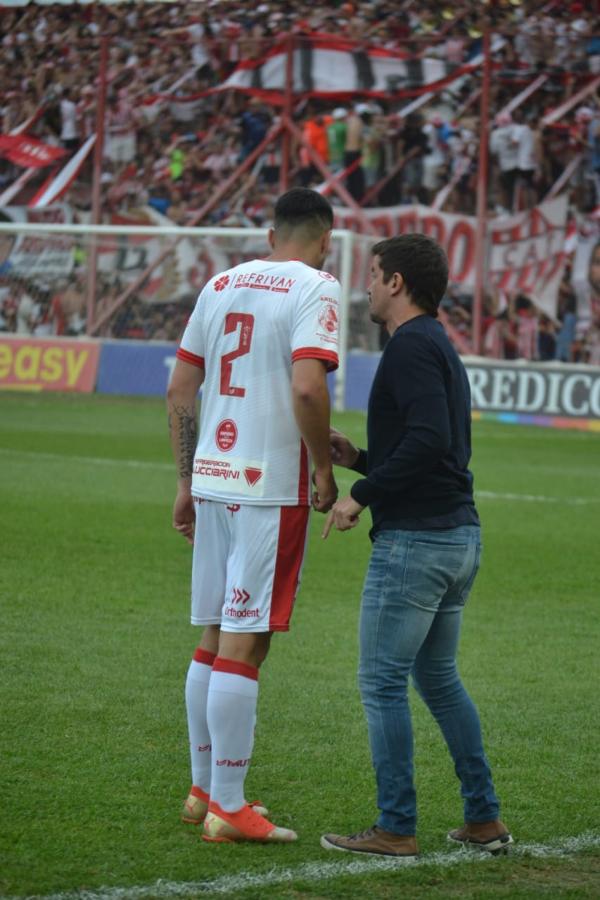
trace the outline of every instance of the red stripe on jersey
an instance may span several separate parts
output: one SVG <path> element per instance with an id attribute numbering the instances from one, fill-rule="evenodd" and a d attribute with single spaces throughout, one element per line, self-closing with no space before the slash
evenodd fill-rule
<path id="1" fill-rule="evenodd" d="M 309 478 L 308 453 L 306 445 L 301 438 L 300 443 L 299 478 L 298 485 L 298 505 L 309 505 L 310 500 L 309 491 Z"/>
<path id="2" fill-rule="evenodd" d="M 202 648 L 198 647 L 195 651 L 193 657 L 194 661 L 213 667 L 212 666 L 216 658 L 216 654 L 211 653 L 207 651 Z"/>
<path id="3" fill-rule="evenodd" d="M 258 680 L 259 669 L 243 662 L 217 656 L 213 665 L 213 671 L 219 671 L 241 676 L 254 680 Z"/>
<path id="4" fill-rule="evenodd" d="M 205 363 L 204 358 L 196 355 L 180 347 L 176 350 L 176 357 L 181 360 L 185 362 L 193 365 L 203 369 L 205 368 Z"/>
<path id="5" fill-rule="evenodd" d="M 327 371 L 333 371 L 337 369 L 339 364 L 338 355 L 336 352 L 316 347 L 309 347 L 299 349 L 293 352 L 292 357 L 292 362 L 302 359 L 318 359 L 326 362 Z"/>
<path id="6" fill-rule="evenodd" d="M 282 507 L 280 514 L 280 527 L 274 576 L 273 581 L 269 629 L 273 631 L 287 631 L 295 599 L 305 549 L 308 521 L 310 509 L 306 506 L 300 507 Z"/>

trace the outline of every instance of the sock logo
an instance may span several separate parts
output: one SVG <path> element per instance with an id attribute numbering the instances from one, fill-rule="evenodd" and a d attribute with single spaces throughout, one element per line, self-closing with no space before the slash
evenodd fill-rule
<path id="1" fill-rule="evenodd" d="M 250 758 L 246 759 L 242 759 L 236 760 L 226 759 L 216 760 L 216 766 L 239 767 L 243 768 L 247 766 L 250 762 Z"/>
<path id="2" fill-rule="evenodd" d="M 203 745 L 198 745 L 197 750 L 200 752 L 204 752 L 211 751 L 212 747 L 210 743 L 209 744 Z"/>

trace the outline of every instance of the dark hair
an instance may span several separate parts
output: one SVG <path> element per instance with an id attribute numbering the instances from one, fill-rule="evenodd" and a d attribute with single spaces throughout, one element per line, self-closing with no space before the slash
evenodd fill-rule
<path id="1" fill-rule="evenodd" d="M 302 229 L 308 237 L 317 238 L 324 232 L 330 230 L 333 225 L 333 210 L 328 200 L 316 191 L 306 188 L 293 188 L 285 193 L 277 200 L 274 210 L 274 227 L 276 231 Z"/>
<path id="2" fill-rule="evenodd" d="M 439 305 L 446 291 L 448 280 L 448 262 L 445 252 L 439 244 L 427 236 L 417 233 L 410 233 L 378 242 L 371 248 L 372 256 L 379 256 L 379 264 L 384 274 L 382 279 L 386 284 L 396 272 L 402 276 L 407 290 L 414 304 L 432 317 L 437 318 Z"/>

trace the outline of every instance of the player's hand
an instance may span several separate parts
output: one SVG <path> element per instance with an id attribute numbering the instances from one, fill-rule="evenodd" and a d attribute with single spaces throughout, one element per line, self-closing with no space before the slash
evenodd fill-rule
<path id="1" fill-rule="evenodd" d="M 327 538 L 332 527 L 334 527 L 338 530 L 343 531 L 356 527 L 359 521 L 359 515 L 363 511 L 364 507 L 359 504 L 349 495 L 336 502 L 328 514 L 322 534 L 323 539 Z"/>
<path id="2" fill-rule="evenodd" d="M 358 448 L 354 446 L 346 436 L 330 427 L 330 446 L 332 462 L 337 465 L 349 468 L 356 462 L 359 454 Z"/>
<path id="3" fill-rule="evenodd" d="M 195 512 L 193 500 L 189 489 L 183 490 L 180 489 L 176 497 L 173 510 L 173 526 L 186 540 L 189 544 L 193 544 L 194 540 L 195 518 Z"/>
<path id="4" fill-rule="evenodd" d="M 312 505 L 315 510 L 324 513 L 331 509 L 337 498 L 338 494 L 337 486 L 331 469 L 326 470 L 315 470 L 312 478 L 315 489 L 312 495 Z"/>

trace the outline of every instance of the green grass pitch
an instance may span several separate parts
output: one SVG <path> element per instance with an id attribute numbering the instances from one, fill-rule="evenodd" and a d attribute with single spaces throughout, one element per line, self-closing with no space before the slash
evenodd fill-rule
<path id="1" fill-rule="evenodd" d="M 230 895 L 243 898 L 599 897 L 600 893 L 600 846 L 598 722 L 600 435 L 481 423 L 475 425 L 473 467 L 484 529 L 484 564 L 466 611 L 460 662 L 466 684 L 478 704 L 505 819 L 518 842 L 550 845 L 568 837 L 592 836 L 589 848 L 546 859 L 517 854 L 478 865 L 441 863 L 394 870 L 353 871 L 354 857 L 322 851 L 318 837 L 324 830 L 355 831 L 372 825 L 376 812 L 365 725 L 356 687 L 357 623 L 360 591 L 369 551 L 367 515 L 357 530 L 320 540 L 321 517 L 314 514 L 308 559 L 290 634 L 276 636 L 262 673 L 255 757 L 247 781 L 247 797 L 264 800 L 278 824 L 295 827 L 301 838 L 293 846 L 203 845 L 194 829 L 178 823 L 180 804 L 190 784 L 183 693 L 184 676 L 198 633 L 189 624 L 190 549 L 169 525 L 175 484 L 161 400 L 0 393 L 0 443 L 2 659 L 0 746 L 0 894 L 18 897 L 105 890 L 107 898 L 123 896 L 116 888 L 144 887 L 137 896 L 153 897 L 151 885 L 173 883 L 172 896 L 204 896 L 227 895 L 224 877 L 233 877 Z M 445 831 L 461 822 L 461 806 L 452 767 L 435 724 L 413 694 L 421 850 L 425 854 L 448 853 Z M 350 413 L 333 417 L 336 425 L 362 443 L 365 416 Z M 289 880 L 269 885 L 262 877 L 289 868 Z M 340 490 L 346 492 L 351 478 L 339 471 Z"/>

